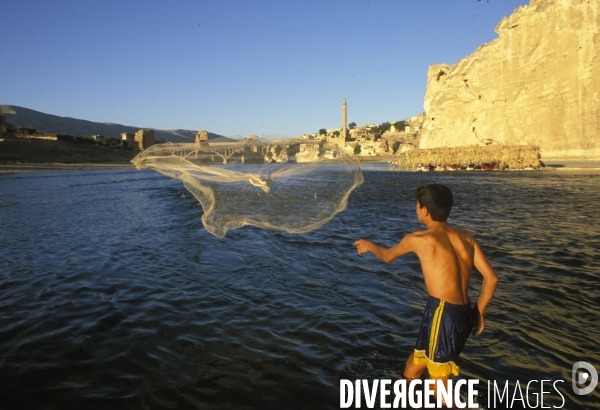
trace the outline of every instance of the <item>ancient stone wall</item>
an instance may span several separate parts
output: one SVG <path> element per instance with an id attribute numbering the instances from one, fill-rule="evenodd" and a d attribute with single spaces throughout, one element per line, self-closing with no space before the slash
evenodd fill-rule
<path id="1" fill-rule="evenodd" d="M 512 15 L 503 19 L 496 28 L 499 38 L 478 48 L 474 53 L 454 65 L 440 64 L 429 67 L 427 91 L 424 104 L 427 114 L 420 144 L 421 148 L 474 145 L 482 145 L 492 142 L 511 145 L 535 145 L 541 148 L 542 158 L 600 158 L 600 2 L 585 0 L 532 0 L 530 5 L 518 8 Z"/>
<path id="2" fill-rule="evenodd" d="M 529 167 L 537 169 L 541 166 L 539 161 L 540 151 L 539 147 L 524 146 L 491 145 L 485 146 L 473 145 L 462 147 L 442 147 L 438 148 L 409 150 L 401 153 L 398 158 L 400 168 L 406 170 L 416 170 L 421 165 L 425 166 L 429 165 L 436 166 L 447 166 L 455 165 L 463 168 L 471 165 L 480 166 L 484 164 L 495 164 L 500 169 L 523 169 Z"/>
<path id="3" fill-rule="evenodd" d="M 155 144 L 155 138 L 153 129 L 141 129 L 136 132 L 134 139 L 138 144 L 141 151 Z"/>
<path id="4" fill-rule="evenodd" d="M 196 132 L 195 143 L 199 145 L 204 142 L 208 141 L 208 132 L 204 130 L 203 130 Z"/>
<path id="5" fill-rule="evenodd" d="M 16 136 L 19 131 L 19 128 L 7 122 L 6 117 L 2 116 L 0 116 L 0 136 L 12 136 L 12 137 Z"/>

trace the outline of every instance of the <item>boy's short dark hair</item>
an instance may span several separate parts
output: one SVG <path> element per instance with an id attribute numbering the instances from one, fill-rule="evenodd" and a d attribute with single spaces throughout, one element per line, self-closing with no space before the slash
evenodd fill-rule
<path id="1" fill-rule="evenodd" d="M 445 222 L 449 216 L 453 203 L 453 195 L 449 188 L 440 184 L 428 184 L 430 185 L 425 185 L 418 188 L 416 194 L 416 198 L 421 208 L 426 207 L 431 216 L 432 220 L 439 222 Z"/>

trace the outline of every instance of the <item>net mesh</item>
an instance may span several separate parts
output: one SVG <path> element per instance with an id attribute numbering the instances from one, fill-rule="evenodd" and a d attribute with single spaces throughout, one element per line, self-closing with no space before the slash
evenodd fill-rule
<path id="1" fill-rule="evenodd" d="M 342 153 L 336 145 L 330 145 L 320 142 L 309 144 L 279 142 L 263 143 L 246 141 L 238 143 L 221 143 L 157 144 L 141 152 L 132 162 L 138 169 L 149 168 L 170 177 L 182 180 L 185 186 L 199 201 L 203 209 L 202 223 L 209 232 L 218 237 L 224 237 L 228 230 L 248 225 L 294 233 L 304 233 L 317 229 L 345 209 L 351 192 L 364 182 L 359 161 Z"/>

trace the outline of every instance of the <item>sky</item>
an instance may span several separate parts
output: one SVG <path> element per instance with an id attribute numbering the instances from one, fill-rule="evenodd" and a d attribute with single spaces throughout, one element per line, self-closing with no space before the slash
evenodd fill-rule
<path id="1" fill-rule="evenodd" d="M 59 0 L 55 1 L 3 0 L 0 30 L 0 104 L 17 105 L 50 114 L 99 122 L 109 122 L 148 128 L 204 130 L 227 136 L 266 136 L 277 134 L 289 137 L 341 127 L 341 100 L 347 99 L 348 121 L 359 125 L 406 119 L 423 112 L 428 66 L 441 63 L 453 64 L 471 54 L 480 46 L 498 37 L 494 29 L 501 19 L 529 1 L 515 0 L 339 0 L 217 0 L 212 1 L 186 0 L 97 0 Z"/>

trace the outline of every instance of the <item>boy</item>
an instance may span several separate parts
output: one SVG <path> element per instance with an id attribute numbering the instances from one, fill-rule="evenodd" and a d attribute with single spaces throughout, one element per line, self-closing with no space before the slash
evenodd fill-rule
<path id="1" fill-rule="evenodd" d="M 404 375 L 408 379 L 419 378 L 427 367 L 430 379 L 440 380 L 445 384 L 451 375 L 458 376 L 459 370 L 455 363 L 474 325 L 477 326 L 476 335 L 481 334 L 484 328 L 484 312 L 497 287 L 498 277 L 475 240 L 468 232 L 452 227 L 446 222 L 452 206 L 453 198 L 451 191 L 443 185 L 432 184 L 420 187 L 417 191 L 416 213 L 419 221 L 427 225 L 427 229 L 408 234 L 396 245 L 389 249 L 379 246 L 368 240 L 360 239 L 355 242 L 359 254 L 370 252 L 388 263 L 409 252 L 415 252 L 420 260 L 425 282 L 429 295 L 415 349 L 408 359 Z M 468 292 L 469 279 L 474 266 L 483 276 L 482 290 L 475 308 L 471 308 Z"/>

